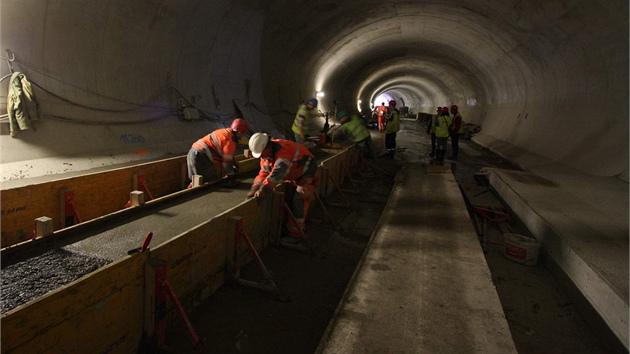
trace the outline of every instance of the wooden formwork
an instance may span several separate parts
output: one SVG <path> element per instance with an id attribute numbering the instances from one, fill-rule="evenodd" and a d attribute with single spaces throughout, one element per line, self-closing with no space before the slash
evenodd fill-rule
<path id="1" fill-rule="evenodd" d="M 52 218 L 53 230 L 59 230 L 66 226 L 62 218 L 63 211 L 60 202 L 60 191 L 65 189 L 74 192 L 74 202 L 83 222 L 117 211 L 124 208 L 130 197 L 130 192 L 134 190 L 134 177 L 143 176 L 150 191 L 154 198 L 170 194 L 181 189 L 182 179 L 182 164 L 185 168 L 186 156 L 139 165 L 62 179 L 20 187 L 2 190 L 1 234 L 0 245 L 4 248 L 33 238 L 34 219 L 44 216 Z"/>
<path id="2" fill-rule="evenodd" d="M 138 176 L 142 177 L 151 195 L 155 198 L 171 194 L 186 188 L 185 181 L 187 176 L 186 167 L 186 155 L 154 162 L 46 182 L 2 190 L 0 223 L 1 227 L 0 247 L 5 248 L 34 238 L 34 225 L 35 219 L 45 216 L 52 219 L 53 231 L 67 227 L 63 219 L 64 210 L 63 201 L 60 202 L 60 194 L 67 190 L 73 193 L 76 207 L 83 222 L 124 209 L 130 198 L 130 192 L 138 188 Z M 258 159 L 247 159 L 241 155 L 235 158 L 238 162 L 242 174 L 258 168 Z M 145 195 L 145 200 L 150 199 Z"/>
<path id="3" fill-rule="evenodd" d="M 152 249 L 142 252 L 133 253 L 71 283 L 9 311 L 1 317 L 1 331 L 2 353 L 58 352 L 79 353 L 128 353 L 141 351 L 147 342 L 147 333 L 155 335 L 154 329 L 148 328 L 155 324 L 158 313 L 150 296 L 151 276 L 149 269 L 153 261 L 158 260 L 165 264 L 168 279 L 185 309 L 192 309 L 224 284 L 230 267 L 245 264 L 253 257 L 242 243 L 238 249 L 235 244 L 236 230 L 232 221 L 236 217 L 242 220 L 243 229 L 259 253 L 267 246 L 271 237 L 276 237 L 280 193 L 274 193 L 272 197 L 262 201 L 255 199 L 248 200 Z M 320 174 L 327 168 L 334 178 L 342 178 L 339 167 L 349 150 L 345 150 L 322 162 Z M 175 308 L 169 301 L 164 313 L 170 322 L 174 322 Z M 335 191 L 320 184 L 320 194 L 327 195 Z"/>
<path id="4" fill-rule="evenodd" d="M 354 160 L 356 157 L 356 144 L 342 150 L 325 150 L 335 154 L 328 158 L 321 161 L 319 170 L 320 176 L 319 194 L 325 198 L 338 191 L 335 182 L 340 185 L 344 182 L 347 176 L 344 173 L 343 167 L 349 170 L 350 166 L 354 164 Z"/>
<path id="5" fill-rule="evenodd" d="M 229 217 L 242 216 L 244 228 L 258 251 L 264 249 L 268 243 L 269 225 L 272 218 L 270 206 L 272 202 L 271 198 L 265 203 L 249 200 L 180 235 L 152 250 L 127 256 L 82 278 L 4 314 L 1 320 L 2 353 L 66 352 L 71 353 L 129 353 L 139 351 L 147 317 L 151 315 L 151 311 L 145 311 L 145 267 L 149 259 L 165 260 L 168 278 L 185 308 L 192 308 L 208 297 L 225 282 L 226 261 L 234 259 L 226 250 L 234 248 L 235 230 L 228 228 Z M 249 257 L 241 257 L 238 262 L 245 262 Z M 166 313 L 173 312 L 170 302 Z"/>

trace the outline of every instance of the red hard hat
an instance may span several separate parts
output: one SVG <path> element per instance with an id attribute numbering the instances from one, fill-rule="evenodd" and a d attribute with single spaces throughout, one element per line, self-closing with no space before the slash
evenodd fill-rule
<path id="1" fill-rule="evenodd" d="M 458 110 L 458 106 L 456 105 L 452 105 L 451 108 L 451 110 Z"/>
<path id="2" fill-rule="evenodd" d="M 441 112 L 442 111 L 442 107 L 437 107 L 437 112 Z"/>
<path id="3" fill-rule="evenodd" d="M 248 124 L 245 120 L 241 118 L 237 118 L 232 122 L 231 127 L 232 130 L 238 131 L 242 133 L 244 133 L 248 132 Z"/>
<path id="4" fill-rule="evenodd" d="M 449 110 L 447 106 L 443 106 L 445 107 L 442 107 L 442 112 L 448 112 Z"/>
<path id="5" fill-rule="evenodd" d="M 394 100 L 390 100 L 392 101 L 389 101 L 389 105 L 396 105 L 396 102 Z"/>

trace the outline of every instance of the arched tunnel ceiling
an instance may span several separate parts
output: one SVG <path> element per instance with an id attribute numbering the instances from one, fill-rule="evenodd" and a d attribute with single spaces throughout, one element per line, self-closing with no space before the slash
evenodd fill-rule
<path id="1" fill-rule="evenodd" d="M 401 2 L 389 6 L 353 8 L 346 10 L 353 15 L 332 24 L 325 23 L 325 32 L 335 34 L 320 45 L 325 48 L 316 64 L 315 86 L 323 90 L 325 85 L 335 86 L 346 81 L 348 76 L 355 76 L 354 81 L 382 81 L 373 73 L 374 67 L 403 63 L 411 64 L 405 75 L 424 77 L 423 63 L 433 66 L 429 76 L 438 76 L 429 80 L 449 81 L 454 76 L 466 76 L 468 80 L 456 80 L 455 84 L 477 79 L 476 92 L 482 96 L 487 89 L 491 93 L 499 88 L 492 78 L 492 68 L 521 43 L 510 34 L 518 31 L 514 23 L 507 20 L 513 17 L 514 8 L 505 8 L 505 13 L 501 13 L 499 7 L 478 8 L 473 12 L 460 2 L 425 2 L 412 4 Z M 456 92 L 456 96 L 464 96 L 465 92 Z M 488 21 L 493 11 L 495 20 Z M 457 90 L 457 84 L 449 86 Z"/>
<path id="2" fill-rule="evenodd" d="M 415 112 L 432 113 L 436 106 L 458 104 L 466 121 L 483 126 L 482 134 L 499 143 L 494 147 L 511 157 L 538 156 L 596 174 L 628 176 L 628 1 L 618 0 L 596 2 L 584 0 L 449 0 L 389 1 L 221 0 L 207 2 L 196 0 L 164 0 L 152 2 L 88 1 L 79 6 L 71 0 L 53 2 L 8 0 L 0 3 L 2 52 L 9 50 L 17 56 L 12 69 L 21 70 L 48 92 L 39 92 L 41 111 L 56 124 L 41 123 L 38 135 L 21 134 L 20 140 L 1 136 L 3 150 L 18 151 L 2 160 L 14 162 L 95 152 L 106 155 L 134 151 L 135 146 L 116 146 L 123 134 L 139 135 L 156 153 L 185 150 L 201 131 L 225 125 L 238 113 L 245 114 L 254 128 L 283 135 L 290 129 L 296 105 L 320 91 L 325 91 L 319 110 L 331 110 L 333 101 L 353 109 L 361 99 L 363 109 L 382 92 L 401 99 Z M 211 119 L 188 124 L 175 117 L 182 104 L 193 105 Z M 67 139 L 40 139 L 43 134 L 87 136 L 86 141 Z M 611 106 L 620 108 L 596 123 L 592 118 Z M 548 129 L 550 120 L 565 129 Z M 597 149 L 592 147 L 593 136 L 599 136 Z M 7 66 L 2 66 L 1 76 L 8 74 Z"/>
<path id="3" fill-rule="evenodd" d="M 493 84 L 486 77 L 491 75 L 489 69 L 509 51 L 515 41 L 509 38 L 502 38 L 497 43 L 492 32 L 498 32 L 497 28 L 479 26 L 479 15 L 459 18 L 450 14 L 445 16 L 439 14 L 441 8 L 437 8 L 435 13 L 422 12 L 418 13 L 416 9 L 405 9 L 412 14 L 401 14 L 401 10 L 393 19 L 390 13 L 384 12 L 378 16 L 370 17 L 368 23 L 361 23 L 351 27 L 353 31 L 339 38 L 319 61 L 315 85 L 323 90 L 325 85 L 346 87 L 345 82 L 355 82 L 360 85 L 357 97 L 372 97 L 400 83 L 413 81 L 425 84 L 430 90 L 442 88 L 442 93 L 447 86 L 451 92 L 432 95 L 441 100 L 456 98 L 461 100 L 473 96 L 473 92 L 486 97 L 485 91 L 495 89 L 482 86 L 482 82 Z M 476 55 L 478 50 L 483 50 L 483 55 Z M 382 86 L 384 81 L 388 82 L 388 86 Z"/>

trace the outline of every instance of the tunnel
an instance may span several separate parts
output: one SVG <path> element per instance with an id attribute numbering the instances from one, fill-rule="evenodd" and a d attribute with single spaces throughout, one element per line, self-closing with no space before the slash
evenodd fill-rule
<path id="1" fill-rule="evenodd" d="M 242 115 L 258 130 L 281 136 L 288 136 L 297 105 L 319 93 L 321 113 L 343 108 L 366 110 L 377 106 L 381 97 L 391 98 L 414 113 L 433 113 L 437 106 L 458 105 L 465 121 L 484 127 L 477 141 L 530 171 L 550 162 L 599 176 L 628 178 L 628 3 L 620 0 L 603 2 L 573 1 L 456 1 L 320 2 L 193 1 L 91 2 L 80 6 L 72 2 L 12 1 L 2 2 L 2 89 L 6 93 L 12 73 L 21 72 L 31 82 L 39 110 L 26 130 L 17 129 L 11 137 L 8 115 L 2 118 L 2 180 L 48 175 L 184 153 L 201 132 L 225 126 L 237 115 Z M 6 106 L 6 95 L 2 95 L 0 105 Z"/>
<path id="2" fill-rule="evenodd" d="M 412 119 L 434 114 L 437 107 L 457 105 L 465 122 L 481 128 L 471 140 L 527 173 L 530 181 L 543 181 L 550 171 L 585 190 L 601 188 L 598 197 L 570 191 L 574 197 L 592 204 L 594 212 L 586 218 L 600 224 L 593 233 L 608 246 L 608 231 L 618 237 L 617 221 L 621 220 L 622 241 L 627 247 L 627 218 L 618 215 L 627 210 L 629 122 L 629 10 L 628 1 L 539 0 L 297 1 L 215 0 L 70 1 L 6 0 L 0 2 L 0 172 L 3 191 L 16 185 L 184 156 L 193 142 L 213 130 L 229 126 L 235 117 L 245 118 L 252 132 L 265 132 L 275 137 L 293 139 L 291 128 L 299 105 L 314 97 L 318 99 L 317 113 L 308 135 L 317 136 L 325 124 L 339 124 L 335 114 L 341 110 L 352 110 L 369 116 L 376 107 L 393 100 Z M 627 279 L 622 279 L 620 289 L 609 290 L 616 302 L 602 315 L 626 351 L 628 347 L 627 317 L 617 319 L 618 308 L 627 309 Z M 606 226 L 606 198 L 619 195 L 618 190 L 625 190 L 623 208 L 612 211 L 615 221 Z M 628 256 L 623 251 L 623 261 L 611 260 L 614 275 L 627 273 Z M 589 291 L 602 283 L 590 277 L 576 287 Z M 15 96 L 14 83 L 19 82 L 29 99 Z M 566 209 L 551 211 L 560 216 L 574 215 L 568 203 Z M 610 297 L 595 295 L 598 304 L 610 301 Z M 608 249 L 600 248 L 599 261 Z"/>

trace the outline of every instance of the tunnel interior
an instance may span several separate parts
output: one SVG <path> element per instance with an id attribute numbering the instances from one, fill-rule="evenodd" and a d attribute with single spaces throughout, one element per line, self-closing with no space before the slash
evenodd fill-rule
<path id="1" fill-rule="evenodd" d="M 2 52 L 0 89 L 8 93 L 13 73 L 22 72 L 32 85 L 38 108 L 27 129 L 9 133 L 12 100 L 1 94 L 0 105 L 9 107 L 1 122 L 2 180 L 41 176 L 185 153 L 193 141 L 215 128 L 227 126 L 236 115 L 243 115 L 255 131 L 265 131 L 280 137 L 290 136 L 290 128 L 298 105 L 320 92 L 318 111 L 325 113 L 339 109 L 370 110 L 391 98 L 414 113 L 433 113 L 438 106 L 458 105 L 465 121 L 483 127 L 476 140 L 530 171 L 552 163 L 598 176 L 628 178 L 628 1 L 435 1 L 272 1 L 195 1 L 89 2 L 78 7 L 73 1 L 4 1 L 0 4 Z M 315 135 L 324 123 L 321 118 L 310 127 Z"/>

